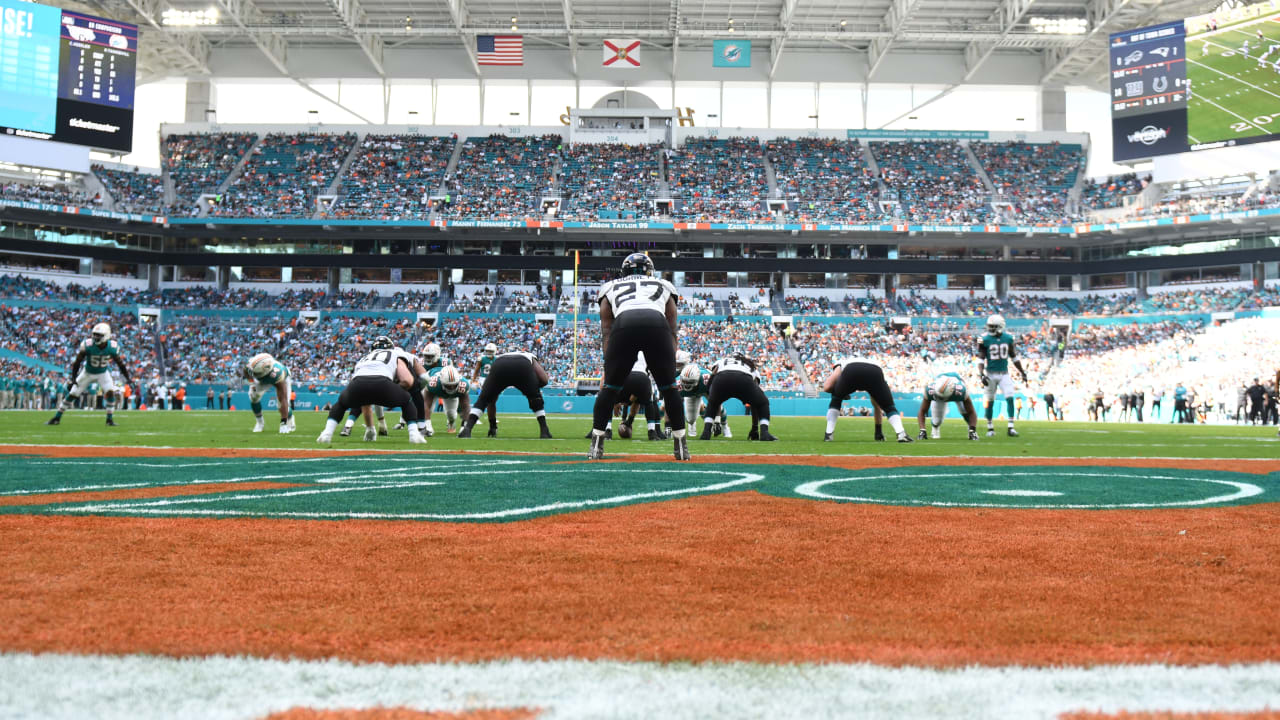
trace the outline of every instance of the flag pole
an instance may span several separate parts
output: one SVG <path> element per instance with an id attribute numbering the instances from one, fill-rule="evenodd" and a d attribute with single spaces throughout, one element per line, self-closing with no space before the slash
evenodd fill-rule
<path id="1" fill-rule="evenodd" d="M 574 310 L 573 333 L 573 376 L 576 382 L 578 378 L 577 366 L 578 344 L 578 317 L 580 304 L 579 285 L 579 250 L 574 250 Z"/>

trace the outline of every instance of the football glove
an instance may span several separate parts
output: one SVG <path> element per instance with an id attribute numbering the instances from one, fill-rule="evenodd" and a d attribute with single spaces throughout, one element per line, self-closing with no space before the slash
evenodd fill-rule
<path id="1" fill-rule="evenodd" d="M 877 441 L 883 442 L 886 439 L 882 429 L 882 425 L 876 425 L 874 438 L 876 442 Z"/>
<path id="2" fill-rule="evenodd" d="M 987 375 L 984 373 L 979 375 L 980 383 L 984 386 L 990 385 L 990 381 Z"/>

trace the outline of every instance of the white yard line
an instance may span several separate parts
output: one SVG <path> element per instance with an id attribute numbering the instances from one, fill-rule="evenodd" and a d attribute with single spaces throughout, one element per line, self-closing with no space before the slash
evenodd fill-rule
<path id="1" fill-rule="evenodd" d="M 1201 101 L 1206 102 L 1229 114 L 1234 116 L 1254 128 L 1259 130 L 1265 134 L 1270 134 L 1270 132 L 1264 128 L 1259 126 L 1248 119 L 1230 110 L 1203 96 L 1197 96 Z"/>
<path id="2" fill-rule="evenodd" d="M 1188 59 L 1188 62 L 1204 68 L 1218 74 L 1259 91 L 1280 99 L 1280 95 L 1272 92 L 1248 82 L 1238 77 L 1230 75 L 1208 65 Z"/>
<path id="3" fill-rule="evenodd" d="M 1150 664 L 1083 667 L 971 667 L 944 670 L 859 664 L 671 663 L 570 660 L 514 660 L 479 663 L 428 663 L 407 665 L 220 657 L 171 658 L 137 655 L 123 657 L 12 653 L 0 655 L 0 715 L 7 717 L 130 719 L 198 717 L 210 720 L 248 720 L 295 707 L 336 710 L 405 707 L 425 712 L 515 708 L 541 709 L 540 720 L 598 719 L 805 718 L 970 718 L 988 720 L 1050 720 L 1071 711 L 1208 713 L 1213 712 L 1257 712 L 1280 706 L 1280 663 L 1182 667 Z"/>

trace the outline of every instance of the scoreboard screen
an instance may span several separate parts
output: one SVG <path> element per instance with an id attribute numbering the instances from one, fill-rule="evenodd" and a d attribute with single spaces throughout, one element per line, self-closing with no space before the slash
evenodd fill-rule
<path id="1" fill-rule="evenodd" d="M 138 31 L 137 26 L 47 6 L 13 0 L 0 0 L 0 132 L 10 135 L 59 141 L 120 152 L 131 151 Z"/>
<path id="2" fill-rule="evenodd" d="M 1280 94 L 1274 89 L 1280 82 L 1280 15 L 1268 3 L 1226 8 L 1201 16 L 1110 35 L 1109 72 L 1114 161 L 1127 161 L 1280 139 Z"/>

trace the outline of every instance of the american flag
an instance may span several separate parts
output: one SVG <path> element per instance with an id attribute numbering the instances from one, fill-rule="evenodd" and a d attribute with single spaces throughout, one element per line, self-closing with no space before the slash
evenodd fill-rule
<path id="1" fill-rule="evenodd" d="M 510 35 L 493 36 L 489 35 L 477 35 L 477 64 L 482 65 L 523 66 L 523 45 L 522 36 Z"/>

